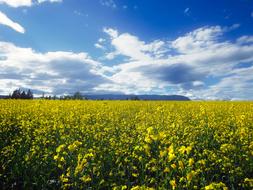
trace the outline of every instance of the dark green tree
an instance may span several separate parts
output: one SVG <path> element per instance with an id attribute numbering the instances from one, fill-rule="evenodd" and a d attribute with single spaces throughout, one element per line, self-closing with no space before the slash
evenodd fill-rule
<path id="1" fill-rule="evenodd" d="M 16 91 L 15 89 L 11 95 L 11 98 L 14 99 L 33 99 L 33 94 L 31 90 L 28 90 L 27 92 L 24 90 L 16 89 Z"/>
<path id="2" fill-rule="evenodd" d="M 83 98 L 82 94 L 79 92 L 75 92 L 73 96 L 73 99 L 78 100 L 82 100 Z"/>
<path id="3" fill-rule="evenodd" d="M 11 96 L 12 99 L 20 99 L 21 95 L 21 90 L 19 89 L 15 89 L 17 90 L 14 90 Z"/>
<path id="4" fill-rule="evenodd" d="M 26 97 L 27 95 L 27 99 L 33 99 L 33 94 L 31 90 L 29 89 L 27 92 Z"/>

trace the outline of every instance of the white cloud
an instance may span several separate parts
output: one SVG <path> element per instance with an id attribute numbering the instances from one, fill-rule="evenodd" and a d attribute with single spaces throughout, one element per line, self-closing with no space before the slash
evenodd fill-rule
<path id="1" fill-rule="evenodd" d="M 58 94 L 77 91 L 90 92 L 116 92 L 142 94 L 156 93 L 161 94 L 175 94 L 186 95 L 192 98 L 217 99 L 217 98 L 242 99 L 247 99 L 253 97 L 253 91 L 248 89 L 253 89 L 253 36 L 241 36 L 230 41 L 223 38 L 225 33 L 239 26 L 224 27 L 218 26 L 207 26 L 196 29 L 171 41 L 161 40 L 157 39 L 151 42 L 145 41 L 134 35 L 129 33 L 121 33 L 115 29 L 105 27 L 103 31 L 107 34 L 107 38 L 100 38 L 94 45 L 99 48 L 104 48 L 104 56 L 112 61 L 106 66 L 101 63 L 94 60 L 86 53 L 62 52 L 62 51 L 42 53 L 37 52 L 30 48 L 26 48 L 18 47 L 13 44 L 5 42 L 0 42 L 0 87 L 0 91 L 7 91 L 7 85 L 12 88 L 25 87 L 38 90 L 41 89 L 47 92 Z"/>
<path id="2" fill-rule="evenodd" d="M 208 48 L 212 47 L 217 44 L 216 43 L 218 39 L 223 33 L 223 29 L 219 26 L 216 26 L 212 27 L 205 27 L 197 29 L 192 32 L 188 33 L 184 36 L 178 38 L 171 43 L 172 48 L 176 49 L 180 53 L 191 53 L 198 52 L 204 48 Z"/>
<path id="3" fill-rule="evenodd" d="M 240 24 L 236 23 L 236 24 L 231 25 L 233 26 L 228 27 L 228 30 L 234 30 L 240 27 Z"/>
<path id="4" fill-rule="evenodd" d="M 112 8 L 117 8 L 117 6 L 114 0 L 100 0 L 101 5 L 106 6 Z"/>
<path id="5" fill-rule="evenodd" d="M 105 49 L 103 48 L 105 47 L 98 43 L 95 43 L 94 47 L 95 45 L 95 47 L 101 49 Z"/>
<path id="6" fill-rule="evenodd" d="M 63 1 L 64 0 L 38 0 L 34 1 L 30 0 L 0 0 L 0 4 L 6 4 L 10 6 L 15 8 L 20 7 L 26 6 L 29 7 L 36 3 L 40 4 L 45 2 L 56 3 L 56 2 L 59 3 Z M 0 10 L 0 24 L 2 24 L 7 26 L 20 33 L 25 33 L 25 29 L 19 24 L 13 21 L 6 15 L 2 12 Z M 25 11 L 26 13 L 26 10 Z"/>
<path id="7" fill-rule="evenodd" d="M 9 18 L 2 12 L 0 10 L 0 24 L 7 26 L 20 33 L 25 33 L 25 29 L 19 24 L 13 21 Z"/>
<path id="8" fill-rule="evenodd" d="M 106 40 L 103 38 L 99 38 L 97 42 L 97 43 L 94 44 L 95 47 L 99 49 L 105 50 L 106 49 L 104 45 L 102 44 L 104 44 Z"/>
<path id="9" fill-rule="evenodd" d="M 7 93 L 16 88 L 29 88 L 38 91 L 44 91 L 49 94 L 57 94 L 72 93 L 76 91 L 88 92 L 92 92 L 97 85 L 110 81 L 101 73 L 102 66 L 99 62 L 92 60 L 88 54 L 83 52 L 79 53 L 58 51 L 54 52 L 41 53 L 37 52 L 30 48 L 26 48 L 15 46 L 14 44 L 6 42 L 0 42 L 0 91 Z M 8 88 L 3 84 L 9 84 Z"/>
<path id="10" fill-rule="evenodd" d="M 253 36 L 243 36 L 237 39 L 238 44 L 239 43 L 242 44 L 253 43 Z"/>
<path id="11" fill-rule="evenodd" d="M 109 52 L 111 53 L 107 53 L 105 56 L 105 58 L 109 60 L 113 60 L 118 54 L 118 52 Z"/>
<path id="12" fill-rule="evenodd" d="M 204 82 L 200 81 L 194 81 L 193 84 L 193 86 L 204 86 Z"/>
<path id="13" fill-rule="evenodd" d="M 31 6 L 32 4 L 32 0 L 0 0 L 0 4 L 3 4 L 4 3 L 12 7 L 16 7 L 15 8 L 17 7 L 26 6 Z"/>
<path id="14" fill-rule="evenodd" d="M 162 47 L 163 49 L 164 42 L 157 40 L 150 43 L 145 43 L 144 41 L 140 41 L 137 37 L 127 33 L 125 33 L 118 35 L 118 31 L 114 29 L 110 28 L 105 28 L 104 31 L 107 34 L 111 37 L 111 44 L 115 49 L 115 51 L 107 54 L 107 58 L 109 54 L 110 59 L 114 58 L 117 54 L 120 54 L 128 57 L 133 60 L 149 60 L 157 56 L 161 56 L 163 52 Z"/>
<path id="15" fill-rule="evenodd" d="M 246 92 L 246 87 L 240 87 L 241 91 L 231 87 L 232 83 L 219 81 L 232 81 L 236 79 L 238 84 L 238 88 L 246 83 L 246 79 L 239 76 L 239 72 L 233 73 L 239 65 L 243 66 L 245 62 L 253 65 L 253 45 L 251 36 L 243 36 L 237 39 L 236 42 L 227 41 L 223 39 L 223 34 L 239 27 L 239 25 L 233 25 L 230 27 L 212 26 L 199 28 L 187 34 L 169 42 L 158 40 L 148 43 L 139 39 L 138 37 L 127 33 L 119 33 L 117 30 L 109 28 L 103 29 L 110 37 L 110 44 L 114 51 L 107 53 L 106 58 L 113 59 L 119 56 L 128 56 L 129 60 L 123 60 L 122 63 L 113 66 L 109 71 L 111 75 L 110 79 L 115 83 L 102 84 L 95 88 L 100 90 L 113 89 L 116 91 L 122 91 L 126 93 L 174 93 L 184 95 L 189 95 L 193 98 L 224 98 L 228 97 L 235 98 L 246 97 L 242 95 L 245 94 L 253 96 L 253 92 Z M 226 94 L 221 92 L 224 86 L 228 89 Z M 250 76 L 250 72 L 244 73 L 246 78 Z M 217 93 L 212 93 L 215 88 Z M 250 80 L 247 86 L 253 82 Z M 209 86 L 210 82 L 215 84 Z M 229 95 L 229 89 L 231 89 L 231 93 Z M 216 82 L 212 82 L 213 78 Z M 232 75 L 235 77 L 230 77 Z"/>
<path id="16" fill-rule="evenodd" d="M 202 98 L 209 97 L 211 97 L 208 99 L 217 99 L 222 98 L 234 100 L 252 100 L 253 93 L 251 89 L 253 89 L 253 74 L 252 76 L 253 70 L 253 66 L 252 66 L 248 68 L 244 68 L 236 69 L 232 71 L 230 76 L 225 77 L 221 79 L 221 81 L 214 85 L 212 85 L 207 89 L 201 91 L 198 93 L 202 94 Z M 196 91 L 194 95 L 197 95 Z"/>
<path id="17" fill-rule="evenodd" d="M 119 37 L 118 36 L 118 31 L 114 29 L 110 28 L 104 28 L 103 31 L 109 35 L 112 39 L 115 38 Z"/>
<path id="18" fill-rule="evenodd" d="M 63 1 L 64 0 L 34 0 L 36 1 L 30 0 L 0 0 L 0 4 L 6 4 L 10 6 L 15 8 L 20 7 L 26 6 L 27 7 L 31 7 L 34 3 L 38 3 L 38 4 L 46 2 L 53 3 L 59 3 Z"/>
<path id="19" fill-rule="evenodd" d="M 98 41 L 100 43 L 102 43 L 106 41 L 104 38 L 99 38 Z"/>
<path id="20" fill-rule="evenodd" d="M 37 0 L 38 3 L 50 2 L 51 3 L 60 3 L 64 0 Z"/>

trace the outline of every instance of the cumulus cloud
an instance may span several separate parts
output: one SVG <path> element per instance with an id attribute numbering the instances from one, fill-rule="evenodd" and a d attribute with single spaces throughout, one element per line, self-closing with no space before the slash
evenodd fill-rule
<path id="1" fill-rule="evenodd" d="M 252 76 L 253 68 L 253 63 L 252 66 L 247 68 L 238 68 L 231 71 L 230 75 L 222 78 L 221 79 L 218 83 L 210 86 L 206 89 L 202 89 L 202 90 L 198 92 L 200 93 L 202 98 L 215 99 L 219 99 L 224 98 L 222 99 L 239 100 L 252 100 L 253 93 L 251 89 L 253 88 L 253 74 Z"/>
<path id="2" fill-rule="evenodd" d="M 215 26 L 211 27 L 205 27 L 197 29 L 192 32 L 189 33 L 184 36 L 178 38 L 171 43 L 171 47 L 177 50 L 179 54 L 180 53 L 182 54 L 198 52 L 204 48 L 208 48 L 212 47 L 216 45 L 219 37 L 222 35 L 223 31 L 221 27 L 219 26 Z"/>
<path id="3" fill-rule="evenodd" d="M 96 88 L 101 90 L 108 88 L 129 93 L 173 93 L 185 95 L 189 95 L 193 98 L 201 98 L 205 97 L 216 98 L 224 98 L 228 97 L 233 98 L 247 97 L 242 94 L 253 95 L 253 92 L 248 92 L 247 88 L 253 83 L 250 77 L 249 67 L 253 64 L 253 42 L 251 36 L 242 36 L 234 41 L 224 40 L 223 34 L 239 27 L 236 23 L 230 27 L 212 26 L 202 27 L 177 38 L 171 41 L 156 40 L 148 43 L 139 39 L 138 37 L 128 33 L 120 33 L 115 29 L 105 27 L 104 31 L 109 37 L 111 48 L 115 50 L 107 53 L 107 58 L 114 59 L 120 56 L 125 56 L 129 59 L 122 60 L 122 63 L 113 66 L 110 70 L 111 74 L 110 78 L 114 83 L 100 85 Z M 237 80 L 238 84 L 233 86 L 233 80 Z M 238 69 L 244 68 L 245 72 L 239 71 Z M 226 88 L 227 94 L 221 90 Z"/>
<path id="4" fill-rule="evenodd" d="M 7 26 L 20 33 L 25 33 L 25 29 L 19 24 L 13 21 L 9 18 L 2 12 L 0 10 L 0 24 Z"/>
<path id="5" fill-rule="evenodd" d="M 34 3 L 38 3 L 38 4 L 46 2 L 55 3 L 59 3 L 63 1 L 64 0 L 34 0 L 36 1 L 30 0 L 0 0 L 0 4 L 6 4 L 10 6 L 15 8 L 20 7 L 25 7 L 23 6 L 29 7 L 33 5 Z"/>
<path id="6" fill-rule="evenodd" d="M 112 58 L 117 55 L 123 55 L 128 57 L 133 60 L 149 60 L 153 58 L 153 57 L 160 56 L 163 52 L 163 48 L 164 42 L 159 40 L 154 41 L 150 43 L 144 43 L 146 42 L 140 40 L 135 36 L 128 33 L 124 33 L 119 35 L 117 30 L 110 28 L 106 28 L 105 27 L 104 32 L 110 36 L 111 40 L 111 45 L 115 48 L 115 52 L 111 52 L 107 55 L 115 55 Z"/>
<path id="7" fill-rule="evenodd" d="M 103 28 L 105 36 L 99 39 L 94 45 L 98 48 L 102 48 L 105 57 L 112 63 L 117 62 L 117 64 L 103 64 L 93 59 L 86 53 L 62 52 L 62 51 L 42 53 L 37 52 L 30 48 L 23 48 L 7 42 L 0 42 L 0 91 L 4 91 L 7 87 L 25 87 L 44 91 L 49 93 L 56 94 L 79 91 L 91 93 L 103 92 L 105 93 L 112 92 L 133 94 L 178 94 L 188 96 L 192 98 L 217 99 L 227 98 L 232 99 L 247 99 L 253 96 L 253 91 L 248 89 L 253 89 L 253 41 L 252 36 L 241 36 L 236 39 L 228 40 L 223 37 L 225 33 L 239 27 L 234 25 L 229 27 L 213 26 L 207 26 L 199 28 L 180 36 L 173 40 L 169 41 L 157 39 L 153 41 L 145 41 L 135 35 L 128 33 L 122 33 L 115 29 L 111 28 Z"/>
<path id="8" fill-rule="evenodd" d="M 87 92 L 92 92 L 94 87 L 105 82 L 110 81 L 100 71 L 102 67 L 100 63 L 91 59 L 89 55 L 83 52 L 79 53 L 69 52 L 64 52 L 60 51 L 43 53 L 37 52 L 30 48 L 26 48 L 15 46 L 14 44 L 6 42 L 0 42 L 0 64 L 0 82 L 1 90 L 7 93 L 12 89 L 18 88 L 18 87 L 34 89 L 43 91 L 49 94 L 57 94 L 72 93 L 76 91 Z M 6 84 L 8 84 L 8 88 L 5 88 Z"/>

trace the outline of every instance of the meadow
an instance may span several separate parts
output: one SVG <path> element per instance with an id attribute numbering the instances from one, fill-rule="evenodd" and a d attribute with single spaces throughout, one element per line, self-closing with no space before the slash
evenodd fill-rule
<path id="1" fill-rule="evenodd" d="M 134 190 L 155 189 L 201 189 L 206 190 L 219 189 L 223 190 L 234 189 L 253 189 L 253 102 L 189 102 L 141 101 L 65 101 L 33 100 L 0 100 L 0 186 L 4 189 L 113 189 L 118 190 L 130 189 Z"/>

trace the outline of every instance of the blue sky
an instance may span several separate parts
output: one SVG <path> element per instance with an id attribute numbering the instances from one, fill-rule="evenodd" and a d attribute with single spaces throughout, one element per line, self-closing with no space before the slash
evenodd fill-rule
<path id="1" fill-rule="evenodd" d="M 16 88 L 30 88 L 37 94 L 69 94 L 79 91 L 85 94 L 92 93 L 158 94 L 176 94 L 185 95 L 194 99 L 253 99 L 253 0 L 190 0 L 186 1 L 172 0 L 72 0 L 0 0 L 0 94 L 8 94 Z"/>

